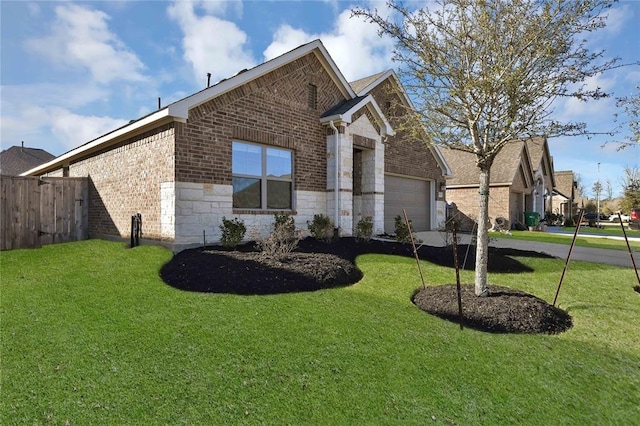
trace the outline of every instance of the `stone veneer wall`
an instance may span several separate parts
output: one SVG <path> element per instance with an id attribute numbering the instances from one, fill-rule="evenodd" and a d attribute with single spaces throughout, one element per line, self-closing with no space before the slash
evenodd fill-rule
<path id="1" fill-rule="evenodd" d="M 131 215 L 141 213 L 143 221 L 143 238 L 162 240 L 172 240 L 174 236 L 170 228 L 162 224 L 162 208 L 171 210 L 163 200 L 167 185 L 174 181 L 174 124 L 170 123 L 129 139 L 80 161 L 70 164 L 69 169 L 69 177 L 89 176 L 89 237 L 102 236 L 112 236 L 129 237 L 131 228 Z"/>
<path id="2" fill-rule="evenodd" d="M 374 149 L 363 149 L 361 156 L 361 178 L 359 195 L 352 200 L 353 217 L 350 224 L 354 228 L 360 219 L 369 216 L 373 217 L 373 234 L 380 234 L 384 232 L 384 183 L 385 161 L 385 147 L 380 136 L 378 127 L 371 123 L 372 117 L 368 114 L 354 114 L 354 117 L 358 116 L 347 128 L 346 136 L 350 136 L 351 143 L 347 148 L 353 154 L 353 140 L 361 141 Z M 351 186 L 354 179 L 349 179 Z M 353 164 L 353 158 L 349 164 Z"/>
<path id="3" fill-rule="evenodd" d="M 175 183 L 175 216 L 176 244 L 198 244 L 204 241 L 208 244 L 215 244 L 219 242 L 221 235 L 219 227 L 225 215 L 227 219 L 236 218 L 243 220 L 247 229 L 246 239 L 250 239 L 256 235 L 265 236 L 269 233 L 274 220 L 273 213 L 267 214 L 251 214 L 234 212 L 232 205 L 232 186 L 228 185 L 185 182 Z M 326 192 L 296 191 L 295 197 L 302 206 L 296 210 L 294 217 L 298 229 L 307 231 L 307 221 L 312 221 L 314 214 L 318 214 L 318 206 L 326 206 Z"/>

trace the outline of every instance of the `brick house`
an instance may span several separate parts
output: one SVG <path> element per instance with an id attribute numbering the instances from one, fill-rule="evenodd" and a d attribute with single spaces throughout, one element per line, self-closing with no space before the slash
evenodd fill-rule
<path id="1" fill-rule="evenodd" d="M 553 164 L 546 138 L 540 137 L 511 142 L 504 146 L 495 159 L 491 169 L 490 182 L 489 215 L 492 221 L 499 217 L 507 218 L 512 226 L 517 223 L 524 224 L 524 212 L 538 212 L 542 219 L 547 211 L 552 211 L 552 195 L 555 182 L 553 175 Z M 441 149 L 446 161 L 453 171 L 453 175 L 447 179 L 447 201 L 455 204 L 459 212 L 473 220 L 477 220 L 478 208 L 479 171 L 477 167 L 475 154 L 449 149 Z"/>
<path id="2" fill-rule="evenodd" d="M 425 140 L 413 139 L 400 129 L 396 118 L 395 109 L 414 108 L 394 71 L 389 70 L 384 72 L 352 82 L 351 86 L 358 95 L 371 94 L 397 132 L 385 138 L 385 187 L 384 210 L 384 227 L 386 232 L 390 233 L 394 232 L 394 219 L 405 209 L 416 230 L 433 230 L 441 228 L 446 218 L 446 204 L 444 190 L 447 176 L 451 175 L 451 171 L 439 149 L 432 145 L 426 145 Z"/>
<path id="3" fill-rule="evenodd" d="M 385 230 L 385 171 L 394 164 L 402 164 L 404 159 L 385 154 L 385 142 L 394 132 L 373 94 L 354 92 L 320 41 L 316 40 L 182 99 L 68 152 L 45 164 L 28 171 L 27 175 L 88 176 L 90 183 L 89 235 L 94 237 L 130 235 L 131 214 L 142 213 L 144 238 L 158 240 L 175 246 L 202 243 L 204 234 L 208 244 L 220 239 L 219 225 L 223 216 L 241 218 L 250 230 L 264 233 L 270 228 L 275 211 L 293 214 L 298 227 L 304 229 L 315 214 L 323 213 L 339 224 L 342 235 L 351 235 L 357 221 L 366 216 L 373 217 L 375 234 Z M 425 172 L 408 171 L 418 179 L 426 178 Z M 442 181 L 439 170 L 429 178 Z"/>
<path id="4" fill-rule="evenodd" d="M 573 171 L 557 171 L 554 173 L 554 177 L 556 184 L 552 197 L 555 214 L 563 215 L 564 218 L 571 218 L 577 214 L 579 210 L 579 206 L 577 201 L 578 195 L 577 181 L 575 180 Z"/>

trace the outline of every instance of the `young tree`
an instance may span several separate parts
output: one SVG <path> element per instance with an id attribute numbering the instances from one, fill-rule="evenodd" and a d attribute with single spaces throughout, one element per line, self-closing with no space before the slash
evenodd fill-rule
<path id="1" fill-rule="evenodd" d="M 633 95 L 617 98 L 616 102 L 619 112 L 615 114 L 615 121 L 620 122 L 621 117 L 626 117 L 627 121 L 622 121 L 622 127 L 628 126 L 628 133 L 623 131 L 622 140 L 618 142 L 618 150 L 620 150 L 630 146 L 636 147 L 640 142 L 640 86 L 636 86 L 636 93 Z"/>
<path id="2" fill-rule="evenodd" d="M 609 200 L 613 199 L 613 187 L 612 183 L 610 179 L 607 179 L 605 186 L 605 190 L 607 198 L 605 199 Z"/>
<path id="3" fill-rule="evenodd" d="M 624 169 L 624 177 L 621 181 L 623 192 L 623 198 L 620 207 L 623 212 L 629 212 L 632 208 L 636 208 L 640 207 L 640 168 L 627 166 Z"/>
<path id="4" fill-rule="evenodd" d="M 487 274 L 488 252 L 488 213 L 490 170 L 496 156 L 506 144 L 524 137 L 586 134 L 585 123 L 559 122 L 553 119 L 551 105 L 555 99 L 573 97 L 581 100 L 596 99 L 607 95 L 599 89 L 591 90 L 583 83 L 585 79 L 612 67 L 616 60 L 603 60 L 602 53 L 589 51 L 583 34 L 605 27 L 603 12 L 611 4 L 610 0 L 439 0 L 428 3 L 428 8 L 412 10 L 393 0 L 387 3 L 389 10 L 383 13 L 367 8 L 355 8 L 352 15 L 363 17 L 376 24 L 381 35 L 389 36 L 395 40 L 394 58 L 399 64 L 398 73 L 414 105 L 405 111 L 403 127 L 417 137 L 426 130 L 429 142 L 475 154 L 480 183 L 475 276 L 475 292 L 479 297 L 488 295 Z"/>

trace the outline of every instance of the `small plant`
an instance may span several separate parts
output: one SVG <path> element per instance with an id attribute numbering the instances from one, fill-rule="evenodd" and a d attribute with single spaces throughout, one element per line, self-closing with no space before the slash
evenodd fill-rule
<path id="1" fill-rule="evenodd" d="M 220 241 L 223 247 L 230 249 L 235 248 L 243 239 L 245 235 L 246 231 L 246 227 L 243 221 L 237 218 L 232 219 L 230 220 L 223 216 L 222 223 L 219 227 L 221 231 L 221 237 Z"/>
<path id="2" fill-rule="evenodd" d="M 411 242 L 412 222 L 413 221 L 409 220 L 409 228 L 403 218 L 399 214 L 395 218 L 395 229 L 396 241 L 404 243 Z"/>
<path id="3" fill-rule="evenodd" d="M 370 240 L 372 236 L 373 230 L 373 220 L 371 216 L 362 217 L 358 222 L 356 226 L 356 230 L 355 235 L 357 241 L 362 242 L 366 242 Z"/>
<path id="4" fill-rule="evenodd" d="M 265 255 L 272 257 L 282 257 L 291 252 L 297 247 L 298 242 L 302 239 L 302 231 L 296 230 L 295 221 L 292 216 L 282 213 L 275 213 L 274 220 L 273 229 L 266 238 L 258 239 L 256 243 L 257 248 L 262 251 Z"/>
<path id="5" fill-rule="evenodd" d="M 316 214 L 311 222 L 307 221 L 307 225 L 310 232 L 311 236 L 320 241 L 330 242 L 333 237 L 334 227 L 333 223 L 329 217 L 322 214 Z"/>

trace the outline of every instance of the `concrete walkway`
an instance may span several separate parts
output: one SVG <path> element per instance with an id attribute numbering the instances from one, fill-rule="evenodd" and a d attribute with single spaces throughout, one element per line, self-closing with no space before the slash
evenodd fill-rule
<path id="1" fill-rule="evenodd" d="M 570 260 L 577 260 L 632 268 L 633 267 L 629 253 L 625 250 L 615 250 L 583 247 L 575 246 Z M 496 238 L 490 239 L 489 246 L 501 248 L 511 248 L 521 250 L 529 250 L 548 254 L 552 256 L 566 260 L 570 249 L 570 239 L 574 234 L 566 234 L 569 239 L 567 246 L 563 244 L 543 243 L 506 238 Z M 446 246 L 446 233 L 436 231 L 416 232 L 417 238 L 421 239 L 425 245 L 440 247 Z M 460 244 L 468 244 L 471 240 L 471 235 L 467 234 L 460 234 Z M 634 252 L 634 258 L 637 267 L 640 267 L 640 253 Z M 640 241 L 638 238 L 629 238 L 630 241 Z M 589 235 L 581 234 L 580 237 L 592 237 Z"/>

